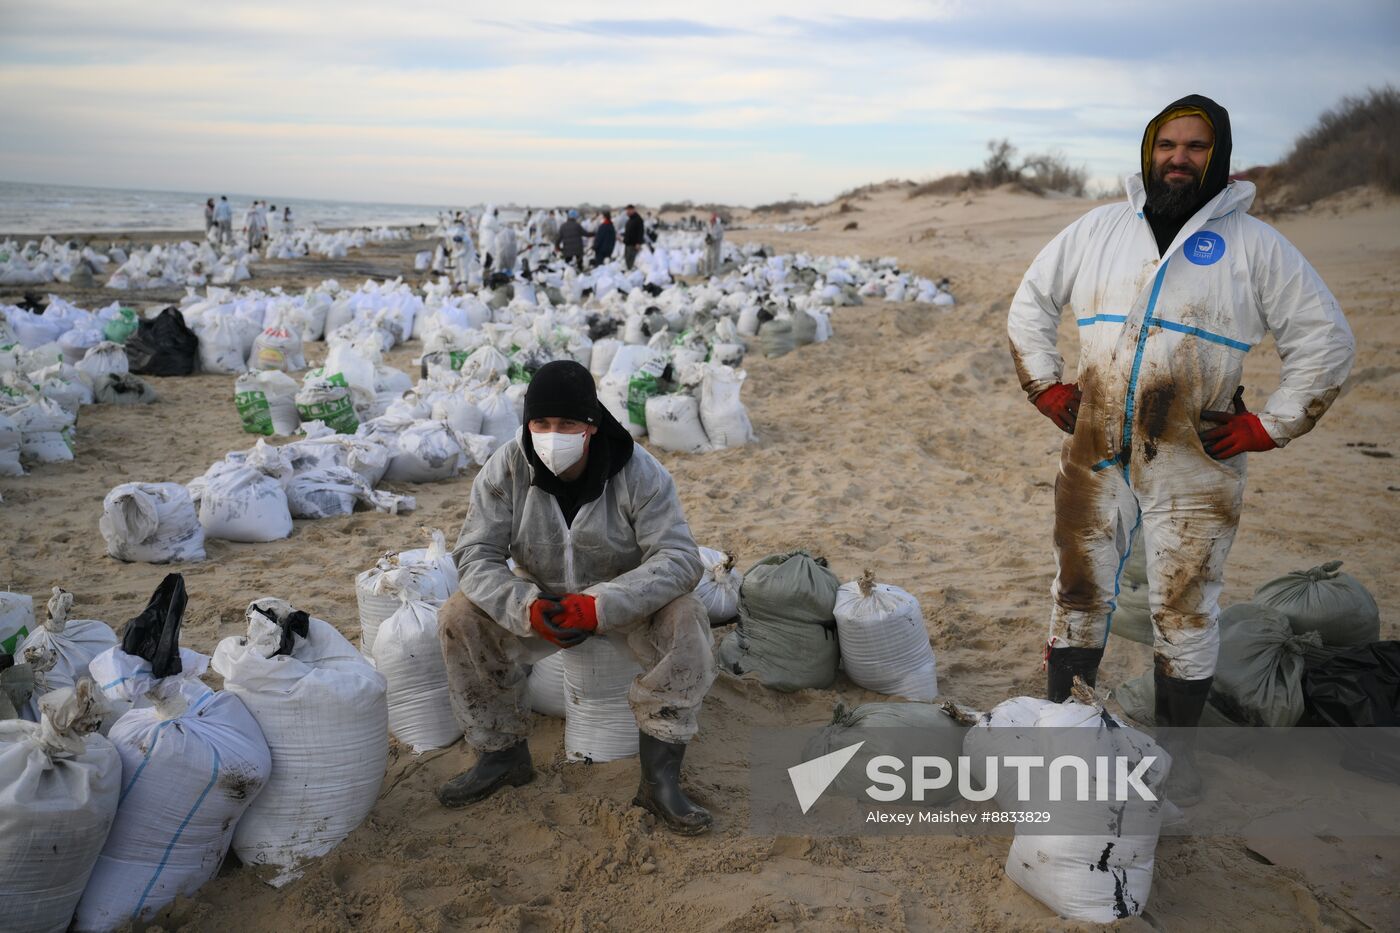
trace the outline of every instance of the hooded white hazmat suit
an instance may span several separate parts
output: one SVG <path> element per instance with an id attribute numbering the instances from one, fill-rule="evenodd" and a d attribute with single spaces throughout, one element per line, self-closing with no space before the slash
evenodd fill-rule
<path id="1" fill-rule="evenodd" d="M 639 444 L 624 467 L 607 481 L 601 496 L 583 505 L 568 525 L 555 497 L 532 483 L 532 468 L 518 438 L 494 453 L 473 482 L 469 511 L 454 551 L 462 586 L 439 613 L 453 707 L 469 745 L 483 753 L 508 748 L 529 735 L 531 718 L 526 692 L 526 666 L 560 649 L 536 635 L 529 623 L 529 607 L 542 594 L 582 593 L 596 598 L 597 634 L 614 638 L 625 644 L 644 670 L 627 694 L 640 730 L 667 743 L 685 743 L 696 733 L 699 708 L 716 674 L 707 611 L 692 594 L 704 570 L 669 473 Z M 507 568 L 507 558 L 515 559 L 517 571 Z"/>
<path id="2" fill-rule="evenodd" d="M 1257 417 L 1279 447 L 1307 432 L 1336 398 L 1354 360 L 1354 339 L 1335 299 L 1305 258 L 1278 231 L 1247 214 L 1255 193 L 1251 182 L 1234 182 L 1199 209 L 1161 257 L 1144 211 L 1146 195 L 1140 174 L 1127 178 L 1128 201 L 1095 209 L 1059 234 L 1035 259 L 1010 306 L 1008 333 L 1021 384 L 1032 399 L 1061 379 L 1063 360 L 1055 345 L 1061 309 L 1074 313 L 1081 341 L 1078 382 L 1082 394 L 1074 434 L 1064 444 L 1056 487 L 1055 547 L 1058 571 L 1052 590 L 1051 645 L 1100 649 L 1106 641 L 1130 541 L 1139 522 L 1143 528 L 1157 665 L 1171 677 L 1196 681 L 1213 675 L 1219 643 L 1217 620 L 1224 566 L 1239 519 L 1245 483 L 1245 455 L 1218 461 L 1207 455 L 1199 437 L 1203 410 L 1228 411 L 1248 351 L 1272 334 L 1283 362 L 1280 383 Z"/>

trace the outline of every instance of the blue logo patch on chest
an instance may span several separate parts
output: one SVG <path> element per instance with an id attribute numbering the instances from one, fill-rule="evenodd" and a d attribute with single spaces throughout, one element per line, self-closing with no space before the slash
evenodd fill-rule
<path id="1" fill-rule="evenodd" d="M 1194 264 L 1205 266 L 1213 264 L 1221 259 L 1226 251 L 1226 244 L 1222 237 L 1215 233 L 1207 231 L 1197 233 L 1187 240 L 1183 247 L 1187 260 Z"/>

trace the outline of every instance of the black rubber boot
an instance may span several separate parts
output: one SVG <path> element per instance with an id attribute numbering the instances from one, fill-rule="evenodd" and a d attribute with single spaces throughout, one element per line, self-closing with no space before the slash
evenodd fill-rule
<path id="1" fill-rule="evenodd" d="M 1059 647 L 1050 649 L 1047 660 L 1047 699 L 1058 704 L 1069 697 L 1074 677 L 1079 675 L 1090 686 L 1096 686 L 1097 672 L 1105 651 L 1101 648 Z"/>
<path id="2" fill-rule="evenodd" d="M 1159 742 L 1173 758 L 1166 788 L 1166 796 L 1178 806 L 1191 806 L 1200 801 L 1202 781 L 1195 759 L 1196 732 L 1214 677 L 1197 680 L 1184 680 L 1169 676 L 1158 666 L 1154 666 L 1155 709 L 1154 717 L 1157 727 L 1170 727 L 1173 731 L 1160 736 Z"/>
<path id="3" fill-rule="evenodd" d="M 481 753 L 475 765 L 469 770 L 444 784 L 438 789 L 437 796 L 443 806 L 451 808 L 460 807 L 483 800 L 504 786 L 520 786 L 531 782 L 535 776 L 527 741 L 523 740 L 503 750 Z"/>
<path id="4" fill-rule="evenodd" d="M 633 804 L 653 813 L 673 831 L 683 835 L 697 835 L 710 830 L 712 820 L 709 811 L 690 800 L 684 793 L 680 785 L 680 773 L 686 745 L 678 743 L 668 743 L 639 731 L 639 754 L 641 769 L 641 779 Z"/>

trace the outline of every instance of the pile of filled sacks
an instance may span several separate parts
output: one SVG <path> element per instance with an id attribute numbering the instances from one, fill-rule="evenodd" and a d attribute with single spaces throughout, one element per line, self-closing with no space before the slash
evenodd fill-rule
<path id="1" fill-rule="evenodd" d="M 719 669 L 739 676 L 753 678 L 772 689 L 788 692 L 809 688 L 824 689 L 833 685 L 839 668 L 859 687 L 912 700 L 931 701 L 938 693 L 935 660 L 918 600 L 903 589 L 876 581 L 869 570 L 857 580 L 842 584 L 824 560 L 801 550 L 767 556 L 745 571 L 738 589 L 736 628 L 725 636 L 718 647 Z"/>
<path id="2" fill-rule="evenodd" d="M 463 736 L 450 705 L 445 663 L 438 632 L 437 610 L 458 588 L 458 574 L 442 533 L 434 530 L 429 547 L 386 554 L 372 567 L 355 576 L 355 587 L 361 627 L 360 652 L 386 680 L 389 729 L 394 738 L 417 753 L 450 745 Z"/>
<path id="3" fill-rule="evenodd" d="M 1296 571 L 1258 586 L 1251 601 L 1230 605 L 1219 613 L 1220 645 L 1215 676 L 1202 722 L 1206 725 L 1290 727 L 1299 724 L 1310 710 L 1308 683 L 1310 674 L 1329 680 L 1328 669 L 1351 667 L 1349 676 L 1355 678 L 1376 664 L 1371 658 L 1380 642 L 1380 613 L 1374 598 L 1358 579 L 1341 571 L 1342 561 L 1330 561 L 1314 568 Z M 1131 552 L 1123 576 L 1127 580 L 1110 631 L 1145 644 L 1152 644 L 1152 629 L 1147 605 L 1145 567 Z M 1128 715 L 1138 721 L 1151 724 L 1156 696 L 1151 671 L 1119 687 L 1114 693 Z M 1142 551 L 1140 536 L 1134 540 L 1134 551 Z"/>
<path id="4" fill-rule="evenodd" d="M 389 473 L 405 456 L 371 436 L 340 435 L 318 422 L 307 422 L 304 437 L 277 447 L 260 440 L 251 450 L 230 453 L 188 484 L 129 482 L 118 485 L 105 496 L 99 527 L 110 555 L 120 560 L 159 563 L 203 560 L 208 538 L 242 542 L 263 542 L 284 539 L 293 531 L 293 519 L 322 519 L 351 514 L 358 507 L 391 514 L 410 512 L 416 505 L 413 497 L 375 488 L 387 476 L 413 474 L 414 463 L 393 474 Z"/>
<path id="5" fill-rule="evenodd" d="M 72 461 L 80 408 L 94 403 L 126 404 L 150 402 L 156 397 L 148 385 L 132 374 L 127 350 L 122 344 L 138 330 L 139 323 L 133 310 L 115 305 L 96 313 L 86 312 L 54 297 L 43 315 L 19 307 L 0 307 L 0 475 L 23 475 L 25 465 Z"/>
<path id="6" fill-rule="evenodd" d="M 219 249 L 207 241 L 197 242 L 183 241 L 176 243 L 134 248 L 106 281 L 105 287 L 118 290 L 193 287 L 212 285 L 229 285 L 248 280 L 252 276 L 248 265 L 257 258 L 243 246 L 229 245 Z"/>
<path id="7" fill-rule="evenodd" d="M 179 646 L 179 627 L 188 600 L 182 577 L 165 577 L 142 612 L 127 623 L 120 638 L 101 622 L 102 638 L 57 631 L 24 653 L 35 660 L 0 671 L 0 692 L 8 703 L 14 671 L 50 665 L 47 673 L 26 673 L 37 685 L 21 719 L 0 717 L 0 912 L 10 930 L 109 930 L 147 922 L 176 898 L 191 896 L 218 872 L 230 848 L 244 864 L 271 868 L 265 879 L 277 886 L 297 876 L 301 865 L 330 851 L 363 821 L 376 800 L 386 767 L 388 732 L 385 681 L 331 625 L 276 598 L 257 599 L 247 608 L 248 634 L 222 640 L 211 658 Z M 223 690 L 211 690 L 201 678 L 211 666 L 223 679 Z M 66 651 L 63 678 L 48 656 Z"/>
<path id="8" fill-rule="evenodd" d="M 59 242 L 49 235 L 40 241 L 30 240 L 21 245 L 12 239 L 0 243 L 0 285 L 41 285 L 56 281 L 87 287 L 94 285 L 94 276 L 104 275 L 110 262 L 123 263 L 127 258 L 125 252 L 114 246 L 109 253 L 103 253 L 71 241 Z"/>
<path id="9" fill-rule="evenodd" d="M 291 259 L 309 256 L 334 259 L 345 258 L 349 250 L 361 248 L 370 243 L 389 242 L 411 238 L 409 231 L 404 228 L 381 227 L 322 232 L 312 225 L 274 233 L 269 239 L 263 254 L 270 259 Z"/>
<path id="10" fill-rule="evenodd" d="M 712 628 L 738 623 L 721 641 L 718 651 L 720 669 L 782 691 L 832 687 L 839 668 L 861 688 L 927 704 L 938 695 L 935 661 L 917 599 L 900 588 L 876 582 L 868 572 L 859 580 L 842 585 L 821 560 L 800 551 L 767 557 L 740 574 L 733 555 L 703 546 L 699 549 L 704 572 L 693 594 L 705 606 Z M 553 654 L 531 666 L 527 697 L 535 712 L 565 719 L 564 742 L 567 758 L 578 761 L 608 761 L 637 754 L 636 721 L 626 695 L 640 668 L 626 646 L 614 639 L 594 637 L 571 649 Z"/>

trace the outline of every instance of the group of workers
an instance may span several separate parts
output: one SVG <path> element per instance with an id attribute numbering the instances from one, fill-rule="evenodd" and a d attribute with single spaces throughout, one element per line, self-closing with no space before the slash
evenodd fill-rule
<path id="1" fill-rule="evenodd" d="M 216 204 L 214 197 L 207 199 L 204 211 L 206 237 L 218 246 L 227 246 L 233 244 L 233 209 L 226 196 L 220 196 Z M 276 205 L 269 206 L 265 201 L 254 200 L 246 212 L 242 232 L 251 251 L 262 247 L 269 235 L 269 213 L 274 219 L 278 217 Z M 289 232 L 292 228 L 292 208 L 285 205 L 281 217 L 282 230 Z"/>
<path id="2" fill-rule="evenodd" d="M 525 242 L 522 250 L 516 227 L 501 218 L 499 207 L 487 205 L 477 223 L 474 240 L 468 217 L 459 210 L 446 225 L 445 241 L 433 263 L 434 271 L 449 274 L 458 284 L 467 285 L 477 274 L 483 279 L 494 272 L 514 276 L 518 260 L 524 262 L 523 268 L 537 268 L 555 255 L 579 271 L 611 262 L 620 237 L 609 209 L 601 210 L 595 218 L 585 222 L 577 209 L 527 211 L 521 230 Z M 622 257 L 626 270 L 631 271 L 641 250 L 658 238 L 655 223 L 648 223 L 634 205 L 626 205 L 621 235 Z M 705 230 L 707 275 L 719 270 L 725 228 L 718 214 L 714 214 Z"/>
<path id="3" fill-rule="evenodd" d="M 1336 397 L 1354 359 L 1354 340 L 1337 302 L 1303 256 L 1269 225 L 1248 215 L 1255 187 L 1229 178 L 1231 139 L 1228 113 L 1208 98 L 1192 95 L 1170 105 L 1147 124 L 1142 143 L 1141 172 L 1127 179 L 1127 200 L 1093 210 L 1054 238 L 1032 263 L 1010 306 L 1008 329 L 1019 380 L 1034 406 L 1066 434 L 1055 490 L 1054 551 L 1057 563 L 1045 656 L 1048 698 L 1064 701 L 1076 676 L 1094 685 L 1131 540 L 1141 527 L 1155 637 L 1156 723 L 1174 734 L 1168 796 L 1183 806 L 1201 793 L 1192 740 L 1216 665 L 1221 577 L 1243 505 L 1246 453 L 1277 449 L 1310 430 Z M 640 782 L 634 802 L 679 834 L 703 833 L 713 817 L 681 788 L 680 769 L 715 669 L 705 611 L 692 594 L 703 568 L 671 476 L 599 402 L 589 370 L 570 360 L 540 368 L 525 394 L 525 431 L 496 451 L 473 482 L 468 513 L 454 551 L 462 585 L 438 616 L 453 708 L 477 760 L 437 792 L 445 807 L 463 806 L 532 780 L 527 665 L 593 637 L 610 637 L 633 654 L 643 670 L 627 693 L 640 733 Z M 1283 360 L 1280 384 L 1257 413 L 1243 405 L 1240 378 L 1245 354 L 1271 335 Z M 1066 383 L 1056 332 L 1064 308 L 1072 308 L 1082 341 L 1077 379 Z M 637 246 L 630 209 L 624 248 Z M 579 257 L 578 233 L 570 229 L 570 258 Z"/>

